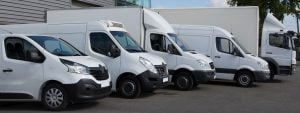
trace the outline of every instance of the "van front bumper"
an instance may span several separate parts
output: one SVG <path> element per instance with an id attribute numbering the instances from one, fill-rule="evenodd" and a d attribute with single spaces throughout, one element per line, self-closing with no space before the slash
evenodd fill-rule
<path id="1" fill-rule="evenodd" d="M 148 70 L 138 75 L 138 77 L 141 82 L 142 87 L 143 91 L 152 91 L 156 89 L 165 87 L 170 84 L 171 76 L 167 75 L 162 75 L 156 74 Z"/>
<path id="2" fill-rule="evenodd" d="M 197 84 L 204 83 L 205 83 L 211 80 L 214 80 L 215 76 L 215 71 L 213 70 L 201 71 L 203 70 L 195 70 L 197 71 L 192 71 L 192 73 Z"/>
<path id="3" fill-rule="evenodd" d="M 270 77 L 270 72 L 268 71 L 254 71 L 254 75 L 256 83 L 257 82 L 262 82 L 267 81 Z"/>
<path id="4" fill-rule="evenodd" d="M 102 87 L 101 84 L 98 84 L 94 81 L 90 79 L 83 79 L 78 82 L 79 83 L 73 84 L 67 84 L 63 86 L 66 88 L 68 95 L 68 96 L 72 102 L 81 102 L 90 100 L 101 99 L 110 95 L 111 93 L 112 84 L 110 81 L 110 85 L 107 87 Z"/>

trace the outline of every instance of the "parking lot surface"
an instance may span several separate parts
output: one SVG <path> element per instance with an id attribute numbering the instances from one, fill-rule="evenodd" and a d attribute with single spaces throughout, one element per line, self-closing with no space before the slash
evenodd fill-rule
<path id="1" fill-rule="evenodd" d="M 300 113 L 300 71 L 298 71 L 292 76 L 276 76 L 274 81 L 265 83 L 255 83 L 255 86 L 251 88 L 241 88 L 232 82 L 213 82 L 206 84 L 201 84 L 196 88 L 191 91 L 178 91 L 171 88 L 161 89 L 150 94 L 146 94 L 139 98 L 135 99 L 124 99 L 117 96 L 111 96 L 107 98 L 93 102 L 77 104 L 69 106 L 65 111 L 59 112 L 62 113 L 66 112 L 79 113 Z M 0 105 L 0 113 L 28 113 L 53 112 L 45 110 L 40 103 L 25 102 L 19 103 L 2 103 Z"/>

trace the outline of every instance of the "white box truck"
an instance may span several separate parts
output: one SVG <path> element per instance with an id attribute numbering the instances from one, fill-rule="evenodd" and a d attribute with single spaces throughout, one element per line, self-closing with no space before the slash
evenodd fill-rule
<path id="1" fill-rule="evenodd" d="M 216 70 L 216 80 L 232 80 L 237 81 L 238 84 L 243 87 L 247 87 L 252 86 L 253 82 L 257 82 L 266 81 L 269 77 L 270 72 L 268 67 L 268 63 L 262 59 L 254 55 L 249 54 L 238 42 L 230 32 L 218 27 L 212 26 L 190 25 L 184 25 L 172 25 L 176 32 L 179 38 L 183 40 L 191 48 L 212 58 L 214 62 Z"/>
<path id="2" fill-rule="evenodd" d="M 53 23 L 29 24 L 6 25 L 0 26 L 0 29 L 4 29 L 11 32 L 16 33 L 28 33 L 45 34 L 58 37 L 70 43 L 80 50 L 88 55 L 93 57 L 99 59 L 105 63 L 111 76 L 112 82 L 112 90 L 120 93 L 122 97 L 129 98 L 134 98 L 139 96 L 143 92 L 151 92 L 158 88 L 162 87 L 168 84 L 170 79 L 168 73 L 165 61 L 161 58 L 155 55 L 151 54 L 147 52 L 143 49 L 132 39 L 124 28 L 122 24 L 117 22 L 107 20 L 103 21 L 80 22 Z"/>
<path id="3" fill-rule="evenodd" d="M 168 22 L 162 17 L 157 13 L 151 10 L 143 8 L 137 7 L 132 7 L 130 8 L 104 8 L 84 9 L 62 10 L 57 10 L 47 11 L 47 22 L 59 22 L 82 21 L 92 21 L 104 19 L 107 19 L 121 22 L 136 41 L 146 50 L 152 53 L 161 57 L 166 60 L 168 69 L 170 74 L 173 75 L 172 80 L 177 88 L 181 90 L 188 90 L 200 83 L 205 82 L 209 80 L 214 78 L 214 71 L 215 73 L 214 65 L 211 59 L 194 51 L 190 51 L 177 37 L 175 32 Z"/>
<path id="4" fill-rule="evenodd" d="M 104 63 L 99 60 L 86 55 L 75 48 L 71 45 L 60 39 L 44 35 L 37 35 L 33 34 L 29 35 L 21 34 L 2 34 L 0 29 L 0 47 L 1 45 L 0 54 L 0 70 L 1 68 L 0 77 L 0 101 L 6 102 L 13 101 L 13 102 L 20 101 L 37 101 L 42 103 L 48 110 L 64 110 L 70 103 L 87 101 L 99 99 L 106 97 L 111 93 L 111 78 Z"/>
<path id="5" fill-rule="evenodd" d="M 292 43 L 288 43 L 285 47 L 277 47 L 291 39 L 287 32 L 284 25 L 280 22 L 273 16 L 269 14 L 268 15 L 264 23 L 262 36 L 260 41 L 259 34 L 259 11 L 258 7 L 254 6 L 250 6 L 248 7 L 240 7 L 218 8 L 200 8 L 178 9 L 154 9 L 168 21 L 172 24 L 197 25 L 211 25 L 220 27 L 225 29 L 235 36 L 235 39 L 240 42 L 240 44 L 244 46 L 247 51 L 255 55 L 259 56 L 268 62 L 270 68 L 271 74 L 270 79 L 274 79 L 274 75 L 285 74 L 291 74 L 295 69 L 296 60 L 295 56 L 296 52 Z M 276 39 L 273 34 L 281 34 L 281 36 L 276 35 Z M 275 40 L 277 44 L 272 44 L 274 40 Z M 285 39 L 283 37 L 285 36 L 289 37 Z M 261 42 L 261 45 L 258 43 Z"/>

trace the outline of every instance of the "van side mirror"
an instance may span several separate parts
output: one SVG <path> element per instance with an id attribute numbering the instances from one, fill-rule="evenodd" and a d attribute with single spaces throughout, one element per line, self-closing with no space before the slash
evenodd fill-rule
<path id="1" fill-rule="evenodd" d="M 115 58 L 120 56 L 121 53 L 119 48 L 116 47 L 116 45 L 111 45 L 110 47 L 110 51 L 108 56 Z"/>
<path id="2" fill-rule="evenodd" d="M 34 62 L 37 63 L 42 63 L 45 59 L 42 54 L 38 51 L 27 51 L 26 56 L 28 61 Z"/>
<path id="3" fill-rule="evenodd" d="M 170 44 L 168 45 L 167 46 L 167 52 L 170 54 L 176 54 L 176 47 L 175 49 L 174 45 Z"/>

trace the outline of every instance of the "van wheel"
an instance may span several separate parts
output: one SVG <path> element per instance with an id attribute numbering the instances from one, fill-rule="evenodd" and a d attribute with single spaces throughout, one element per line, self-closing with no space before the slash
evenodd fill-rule
<path id="1" fill-rule="evenodd" d="M 175 84 L 175 87 L 180 90 L 186 91 L 192 89 L 194 85 L 192 84 L 194 84 L 193 80 L 191 76 L 188 72 L 180 72 L 180 74 L 179 72 L 175 78 L 175 82 L 174 80 Z"/>
<path id="2" fill-rule="evenodd" d="M 275 74 L 275 70 L 274 66 L 270 65 L 269 64 L 270 76 L 269 80 L 271 81 L 274 80 Z"/>
<path id="3" fill-rule="evenodd" d="M 49 84 L 51 85 L 47 85 L 44 89 L 42 95 L 42 102 L 45 107 L 50 110 L 57 111 L 64 110 L 67 106 L 69 102 L 68 99 L 67 93 L 63 87 L 59 84 Z"/>
<path id="4" fill-rule="evenodd" d="M 237 78 L 236 79 L 239 86 L 244 87 L 249 87 L 253 85 L 253 79 L 254 81 L 253 76 L 253 74 L 251 72 L 247 71 L 242 71 L 237 74 Z"/>
<path id="5" fill-rule="evenodd" d="M 123 78 L 120 82 L 120 84 L 118 88 L 119 92 L 120 93 L 122 97 L 132 99 L 137 97 L 140 96 L 141 92 L 141 87 L 140 83 L 138 79 L 134 77 L 125 77 L 127 78 Z"/>

